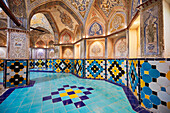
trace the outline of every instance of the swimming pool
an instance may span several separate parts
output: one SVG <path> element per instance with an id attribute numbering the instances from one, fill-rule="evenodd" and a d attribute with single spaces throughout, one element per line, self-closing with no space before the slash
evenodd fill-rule
<path id="1" fill-rule="evenodd" d="M 122 88 L 113 84 L 103 81 L 94 80 L 86 79 L 81 79 L 71 74 L 57 73 L 34 72 L 30 72 L 30 79 L 34 81 L 36 81 L 33 87 L 15 89 L 0 105 L 0 111 L 3 113 L 10 113 L 8 112 L 17 113 L 39 113 L 43 112 L 43 113 L 47 112 L 52 113 L 86 113 L 90 112 L 105 113 L 117 112 L 123 113 L 121 112 L 127 113 L 131 113 L 135 112 L 132 108 Z"/>

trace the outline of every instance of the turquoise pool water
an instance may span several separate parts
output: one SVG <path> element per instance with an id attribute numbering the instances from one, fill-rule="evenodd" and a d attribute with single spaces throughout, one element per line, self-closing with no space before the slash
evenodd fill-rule
<path id="1" fill-rule="evenodd" d="M 53 73 L 31 72 L 30 75 L 31 80 L 32 80 L 36 81 L 33 87 L 24 88 L 16 89 L 12 92 L 10 96 L 4 100 L 2 104 L 0 104 L 0 113 L 92 113 L 90 112 L 99 113 L 113 113 L 111 112 L 118 113 L 132 113 L 136 111 L 133 111 L 129 102 L 122 88 L 113 84 L 103 81 L 85 79 L 81 79 L 71 74 L 62 74 L 64 73 L 59 74 Z"/>

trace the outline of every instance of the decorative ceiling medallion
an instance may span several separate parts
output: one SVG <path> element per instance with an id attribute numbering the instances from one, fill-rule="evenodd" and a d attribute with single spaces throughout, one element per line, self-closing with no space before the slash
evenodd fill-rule
<path id="1" fill-rule="evenodd" d="M 14 0 L 13 3 L 17 6 L 19 6 L 21 4 L 22 0 Z"/>
<path id="2" fill-rule="evenodd" d="M 58 9 L 57 9 L 60 13 L 61 22 L 66 26 L 67 26 L 71 29 L 73 29 L 73 22 L 70 16 L 66 14 L 66 13 L 61 11 Z"/>
<path id="3" fill-rule="evenodd" d="M 87 10 L 89 3 L 90 0 L 68 0 L 79 12 L 84 19 L 85 15 L 85 14 Z"/>

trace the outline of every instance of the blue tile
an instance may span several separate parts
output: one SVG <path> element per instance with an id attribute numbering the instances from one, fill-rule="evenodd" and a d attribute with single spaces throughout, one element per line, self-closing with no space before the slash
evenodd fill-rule
<path id="1" fill-rule="evenodd" d="M 60 97 L 58 98 L 56 98 L 52 99 L 53 104 L 54 103 L 62 101 Z"/>
<path id="2" fill-rule="evenodd" d="M 76 109 L 72 110 L 67 112 L 68 113 L 78 113 L 80 112 Z"/>
<path id="3" fill-rule="evenodd" d="M 76 107 L 77 108 L 81 108 L 79 107 L 87 106 L 82 102 L 84 101 L 80 101 L 75 103 L 74 103 Z"/>
<path id="4" fill-rule="evenodd" d="M 65 105 L 72 104 L 73 103 L 71 99 L 67 99 L 69 100 L 64 100 L 63 103 Z"/>

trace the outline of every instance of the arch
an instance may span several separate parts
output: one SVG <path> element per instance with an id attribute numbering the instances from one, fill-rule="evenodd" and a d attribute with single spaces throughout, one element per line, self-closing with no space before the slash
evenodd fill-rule
<path id="1" fill-rule="evenodd" d="M 32 10 L 29 16 L 29 22 L 30 24 L 30 19 L 31 19 L 33 15 L 40 11 L 44 9 L 55 5 L 59 5 L 69 12 L 75 19 L 79 24 L 83 25 L 82 21 L 81 20 L 73 10 L 72 12 L 72 9 L 66 5 L 63 1 L 52 1 L 50 2 L 49 2 L 42 4 L 39 6 L 38 6 Z"/>
<path id="2" fill-rule="evenodd" d="M 119 38 L 115 41 L 114 46 L 114 51 L 115 55 L 114 53 L 115 57 L 116 58 L 126 58 L 128 54 L 127 52 L 127 48 L 126 44 L 127 44 L 126 40 L 126 36 L 123 36 Z"/>
<path id="3" fill-rule="evenodd" d="M 60 43 L 72 43 L 74 35 L 73 34 L 70 30 L 66 29 L 64 29 L 60 34 L 60 38 L 59 39 Z"/>
<path id="4" fill-rule="evenodd" d="M 127 18 L 125 12 L 118 12 L 114 13 L 110 20 L 108 24 L 108 32 L 111 33 L 115 32 L 122 29 L 126 27 L 127 23 Z"/>
<path id="5" fill-rule="evenodd" d="M 36 46 L 38 47 L 42 47 L 42 48 L 46 46 L 45 42 L 41 40 L 40 39 L 37 43 L 36 41 Z"/>
<path id="6" fill-rule="evenodd" d="M 105 32 L 105 28 L 103 24 L 100 22 L 95 20 L 90 24 L 89 25 L 87 30 L 89 30 L 87 32 L 89 37 L 90 36 L 100 36 L 104 34 Z"/>

